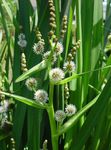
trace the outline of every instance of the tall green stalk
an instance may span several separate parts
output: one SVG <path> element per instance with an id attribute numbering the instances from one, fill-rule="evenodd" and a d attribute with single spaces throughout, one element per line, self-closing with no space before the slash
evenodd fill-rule
<path id="1" fill-rule="evenodd" d="M 58 137 L 56 136 L 57 132 L 56 127 L 56 123 L 54 117 L 54 110 L 53 103 L 53 99 L 54 85 L 53 85 L 50 83 L 49 98 L 49 107 L 47 109 L 48 114 L 50 123 L 51 132 L 52 146 L 53 150 L 58 150 Z"/>

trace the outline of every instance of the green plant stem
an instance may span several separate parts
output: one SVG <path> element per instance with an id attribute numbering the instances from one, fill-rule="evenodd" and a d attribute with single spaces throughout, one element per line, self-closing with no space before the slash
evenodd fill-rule
<path id="1" fill-rule="evenodd" d="M 58 136 L 54 136 L 57 134 L 56 123 L 54 119 L 54 112 L 53 101 L 53 97 L 54 85 L 50 84 L 49 97 L 49 107 L 47 108 L 47 112 L 49 117 L 51 132 L 52 145 L 52 149 L 54 150 L 58 150 Z"/>

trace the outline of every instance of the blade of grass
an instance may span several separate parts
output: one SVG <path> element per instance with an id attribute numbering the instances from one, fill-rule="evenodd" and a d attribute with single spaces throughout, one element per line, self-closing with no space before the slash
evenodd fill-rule
<path id="1" fill-rule="evenodd" d="M 81 150 L 83 147 L 85 143 L 90 135 L 93 128 L 97 123 L 99 123 L 100 120 L 99 119 L 100 116 L 108 102 L 110 97 L 111 97 L 110 87 L 111 81 L 111 76 L 107 83 L 100 95 L 96 103 L 89 113 L 87 118 L 85 122 L 79 132 L 78 136 L 77 136 L 75 141 L 74 144 L 75 145 L 76 143 L 76 147 L 74 147 L 74 150 Z M 106 94 L 107 92 L 107 96 Z"/>
<path id="2" fill-rule="evenodd" d="M 67 15 L 69 11 L 68 22 L 67 32 L 66 39 L 65 52 L 65 57 L 64 61 L 66 61 L 67 56 L 68 52 L 68 49 L 71 36 L 72 29 L 72 25 L 74 13 L 74 9 L 75 7 L 76 1 L 72 1 L 72 3 L 71 5 L 71 1 L 69 1 L 66 8 L 67 8 L 65 12 Z M 69 9 L 68 7 L 69 5 Z"/>
<path id="3" fill-rule="evenodd" d="M 8 14 L 11 21 L 12 23 L 13 21 L 13 14 L 8 4 L 5 0 L 2 0 L 3 5 L 5 8 L 7 12 L 7 14 Z"/>
<path id="4" fill-rule="evenodd" d="M 86 2 L 81 1 L 81 13 L 82 13 L 81 15 L 82 19 L 81 17 L 82 29 L 82 42 L 83 58 L 83 72 L 85 71 L 89 71 L 91 66 L 91 48 L 92 50 L 91 42 L 93 23 L 93 15 L 94 5 L 94 1 L 92 0 L 90 1 L 84 1 Z M 86 100 L 87 94 L 88 92 L 88 88 L 89 76 L 87 73 L 84 77 L 83 75 L 82 82 L 82 91 L 81 104 L 81 108 L 83 104 Z"/>
<path id="5" fill-rule="evenodd" d="M 57 135 L 60 135 L 66 132 L 72 127 L 73 127 L 73 126 L 78 119 L 80 119 L 80 118 L 88 109 L 89 111 L 89 107 L 90 109 L 96 102 L 99 96 L 99 95 L 95 98 L 80 110 L 72 117 L 60 128 Z"/>

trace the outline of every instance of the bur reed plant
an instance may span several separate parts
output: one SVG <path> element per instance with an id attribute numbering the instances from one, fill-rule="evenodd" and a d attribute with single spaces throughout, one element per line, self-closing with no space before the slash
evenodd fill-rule
<path id="1" fill-rule="evenodd" d="M 19 0 L 15 1 L 9 0 L 0 0 L 0 150 L 48 150 L 84 150 L 111 150 L 111 68 L 111 34 L 111 0 L 107 0 L 106 19 L 103 20 L 103 0 L 47 0 Z"/>

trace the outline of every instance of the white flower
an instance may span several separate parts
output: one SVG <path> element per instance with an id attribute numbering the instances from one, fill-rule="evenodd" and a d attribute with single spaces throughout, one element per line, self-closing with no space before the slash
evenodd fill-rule
<path id="1" fill-rule="evenodd" d="M 22 48 L 25 48 L 27 46 L 27 42 L 25 38 L 25 34 L 21 33 L 18 35 L 18 43 L 17 41 L 18 45 Z"/>
<path id="2" fill-rule="evenodd" d="M 37 80 L 34 78 L 30 78 L 26 80 L 25 84 L 30 91 L 34 91 L 32 90 L 36 89 L 37 85 Z"/>
<path id="3" fill-rule="evenodd" d="M 18 44 L 21 48 L 25 48 L 27 45 L 27 41 L 25 40 L 20 40 L 19 39 Z"/>
<path id="4" fill-rule="evenodd" d="M 73 61 L 68 61 L 64 63 L 63 69 L 66 71 L 72 72 L 75 71 L 75 67 L 76 69 L 75 64 Z"/>
<path id="5" fill-rule="evenodd" d="M 63 51 L 63 47 L 62 43 L 58 42 L 56 45 L 55 50 L 56 55 L 60 55 Z"/>
<path id="6" fill-rule="evenodd" d="M 48 93 L 44 90 L 40 89 L 36 91 L 34 95 L 34 99 L 38 102 L 46 103 L 48 99 Z"/>
<path id="7" fill-rule="evenodd" d="M 59 68 L 55 68 L 51 70 L 50 69 L 49 76 L 50 80 L 53 82 L 57 82 L 61 80 L 65 77 L 65 75 L 63 71 L 64 70 L 62 70 Z"/>
<path id="8" fill-rule="evenodd" d="M 18 39 L 21 40 L 25 40 L 25 34 L 21 33 L 18 35 Z"/>
<path id="9" fill-rule="evenodd" d="M 65 111 L 67 116 L 71 116 L 75 114 L 77 110 L 75 105 L 71 104 L 70 104 L 66 106 Z"/>
<path id="10" fill-rule="evenodd" d="M 45 60 L 50 58 L 51 51 L 48 51 L 43 54 L 43 59 L 45 59 Z M 56 62 L 57 58 L 55 54 L 53 54 L 51 61 L 52 59 L 52 63 Z"/>
<path id="11" fill-rule="evenodd" d="M 42 54 L 44 51 L 44 43 L 40 41 L 39 42 L 34 44 L 33 49 L 33 50 L 35 53 L 36 54 Z"/>
<path id="12" fill-rule="evenodd" d="M 66 116 L 65 112 L 61 110 L 57 110 L 55 113 L 55 120 L 58 122 L 62 123 Z"/>

